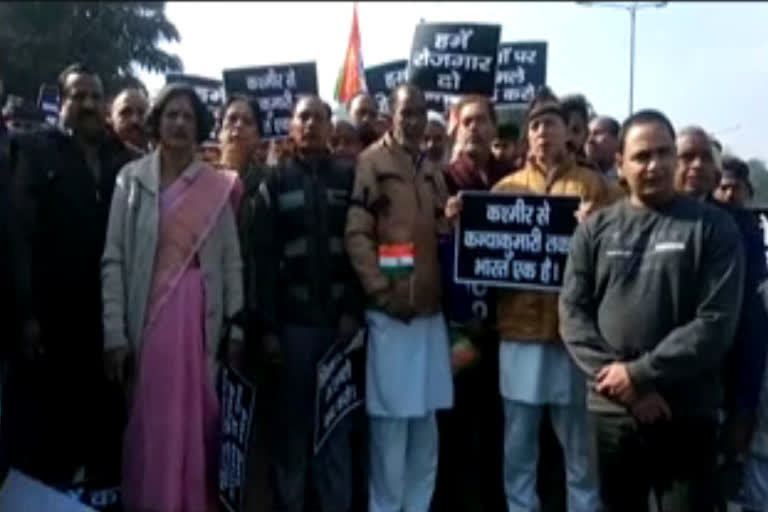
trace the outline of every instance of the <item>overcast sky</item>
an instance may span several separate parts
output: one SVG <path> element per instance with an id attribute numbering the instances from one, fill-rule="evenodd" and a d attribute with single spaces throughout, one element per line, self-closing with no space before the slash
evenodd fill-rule
<path id="1" fill-rule="evenodd" d="M 654 107 L 667 113 L 677 127 L 697 123 L 718 137 L 739 156 L 768 159 L 768 35 L 768 3 L 710 2 L 671 2 L 665 8 L 647 8 L 638 12 L 636 38 L 635 109 Z M 629 61 L 629 14 L 623 10 L 600 7 L 584 7 L 568 2 L 361 2 L 358 6 L 364 65 L 368 66 L 408 57 L 414 27 L 422 17 L 428 22 L 460 21 L 502 24 L 502 41 L 548 40 L 548 82 L 557 94 L 580 92 L 586 95 L 599 113 L 622 119 L 628 114 Z M 315 60 L 318 67 L 320 95 L 332 101 L 335 81 L 343 60 L 351 26 L 352 2 L 167 2 L 167 14 L 181 34 L 182 42 L 164 46 L 181 57 L 187 73 L 220 78 L 222 69 Z M 152 93 L 163 85 L 164 77 L 141 74 Z"/>

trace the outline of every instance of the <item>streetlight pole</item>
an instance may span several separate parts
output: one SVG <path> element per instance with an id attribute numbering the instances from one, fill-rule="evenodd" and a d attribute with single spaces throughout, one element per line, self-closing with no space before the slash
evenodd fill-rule
<path id="1" fill-rule="evenodd" d="M 631 116 L 633 112 L 634 86 L 635 49 L 635 38 L 636 16 L 636 8 L 637 4 L 635 3 L 629 11 L 630 13 L 630 67 L 629 90 L 629 115 Z"/>
<path id="2" fill-rule="evenodd" d="M 636 12 L 641 9 L 652 7 L 657 8 L 661 8 L 666 6 L 668 2 L 664 1 L 649 3 L 632 2 L 628 5 L 624 4 L 608 2 L 577 1 L 576 4 L 586 7 L 603 7 L 616 8 L 628 11 L 630 15 L 630 67 L 629 90 L 629 115 L 633 114 L 634 88 L 635 45 Z"/>

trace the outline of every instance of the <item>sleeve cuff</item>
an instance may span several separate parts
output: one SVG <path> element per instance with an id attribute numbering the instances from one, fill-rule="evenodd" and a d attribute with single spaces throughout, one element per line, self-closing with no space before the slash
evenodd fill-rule
<path id="1" fill-rule="evenodd" d="M 628 373 L 636 390 L 639 395 L 643 395 L 653 390 L 654 389 L 653 374 L 650 363 L 650 358 L 649 354 L 644 354 L 636 360 L 626 363 Z"/>
<path id="2" fill-rule="evenodd" d="M 107 351 L 115 349 L 128 347 L 128 340 L 123 334 L 111 333 L 107 332 L 109 333 L 105 333 L 104 346 L 104 350 Z"/>

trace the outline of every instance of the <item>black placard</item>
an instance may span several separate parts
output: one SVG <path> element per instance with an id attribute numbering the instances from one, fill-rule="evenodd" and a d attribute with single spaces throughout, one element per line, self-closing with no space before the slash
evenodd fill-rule
<path id="1" fill-rule="evenodd" d="M 459 283 L 484 284 L 488 286 L 557 291 L 561 285 L 571 237 L 578 223 L 574 214 L 580 203 L 579 197 L 506 194 L 495 194 L 487 192 L 462 192 L 463 205 L 457 229 L 454 280 Z"/>
<path id="2" fill-rule="evenodd" d="M 546 84 L 547 42 L 516 42 L 499 44 L 495 94 L 494 100 L 497 105 L 524 105 L 529 103 L 540 88 Z"/>
<path id="3" fill-rule="evenodd" d="M 406 82 L 407 78 L 407 69 L 408 61 L 404 59 L 402 60 L 393 61 L 364 69 L 364 74 L 369 94 L 373 96 L 377 103 L 380 111 L 386 111 L 388 106 L 388 98 L 390 93 L 396 86 Z"/>
<path id="4" fill-rule="evenodd" d="M 193 75 L 177 74 L 168 74 L 166 77 L 166 84 L 179 83 L 188 85 L 193 87 L 203 102 L 212 112 L 221 107 L 224 101 L 224 92 L 222 83 L 220 80 Z"/>
<path id="5" fill-rule="evenodd" d="M 498 48 L 501 29 L 500 25 L 460 23 L 421 23 L 416 26 L 408 67 L 408 80 L 425 91 L 440 92 L 450 95 L 479 94 L 490 97 L 494 95 Z"/>
<path id="6" fill-rule="evenodd" d="M 288 134 L 292 112 L 297 96 L 309 94 L 316 95 L 318 90 L 317 81 L 317 71 L 315 62 L 304 62 L 306 63 L 282 64 L 267 66 L 224 70 L 223 75 L 225 92 L 229 95 L 235 93 L 244 93 L 254 97 L 258 100 L 262 116 L 260 133 L 263 139 L 270 139 L 283 137 Z"/>
<path id="7" fill-rule="evenodd" d="M 254 400 L 255 392 L 250 383 L 233 369 L 225 367 L 221 370 L 218 386 L 221 408 L 221 448 L 219 470 L 219 499 L 229 512 L 239 512 L 243 510 L 244 488 L 246 484 L 246 469 L 251 425 L 253 420 Z"/>
<path id="8" fill-rule="evenodd" d="M 338 423 L 352 411 L 363 403 L 363 371 L 364 365 L 363 350 L 365 331 L 361 329 L 349 345 L 336 343 L 331 346 L 318 363 L 316 369 L 316 386 L 314 444 L 314 452 L 318 453 Z"/>

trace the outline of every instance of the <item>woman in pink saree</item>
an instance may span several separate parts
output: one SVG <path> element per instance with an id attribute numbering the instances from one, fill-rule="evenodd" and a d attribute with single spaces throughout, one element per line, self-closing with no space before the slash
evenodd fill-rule
<path id="1" fill-rule="evenodd" d="M 112 204 L 103 261 L 103 288 L 106 364 L 109 376 L 130 385 L 131 408 L 124 441 L 123 464 L 123 501 L 126 512 L 215 512 L 218 456 L 219 404 L 215 391 L 215 371 L 221 356 L 236 367 L 243 339 L 238 329 L 231 328 L 232 336 L 220 347 L 225 326 L 242 310 L 242 265 L 231 196 L 238 180 L 234 172 L 217 170 L 195 158 L 196 145 L 210 132 L 210 116 L 192 88 L 186 86 L 172 85 L 161 91 L 148 116 L 148 125 L 158 145 L 155 152 L 127 165 L 119 175 Z"/>

